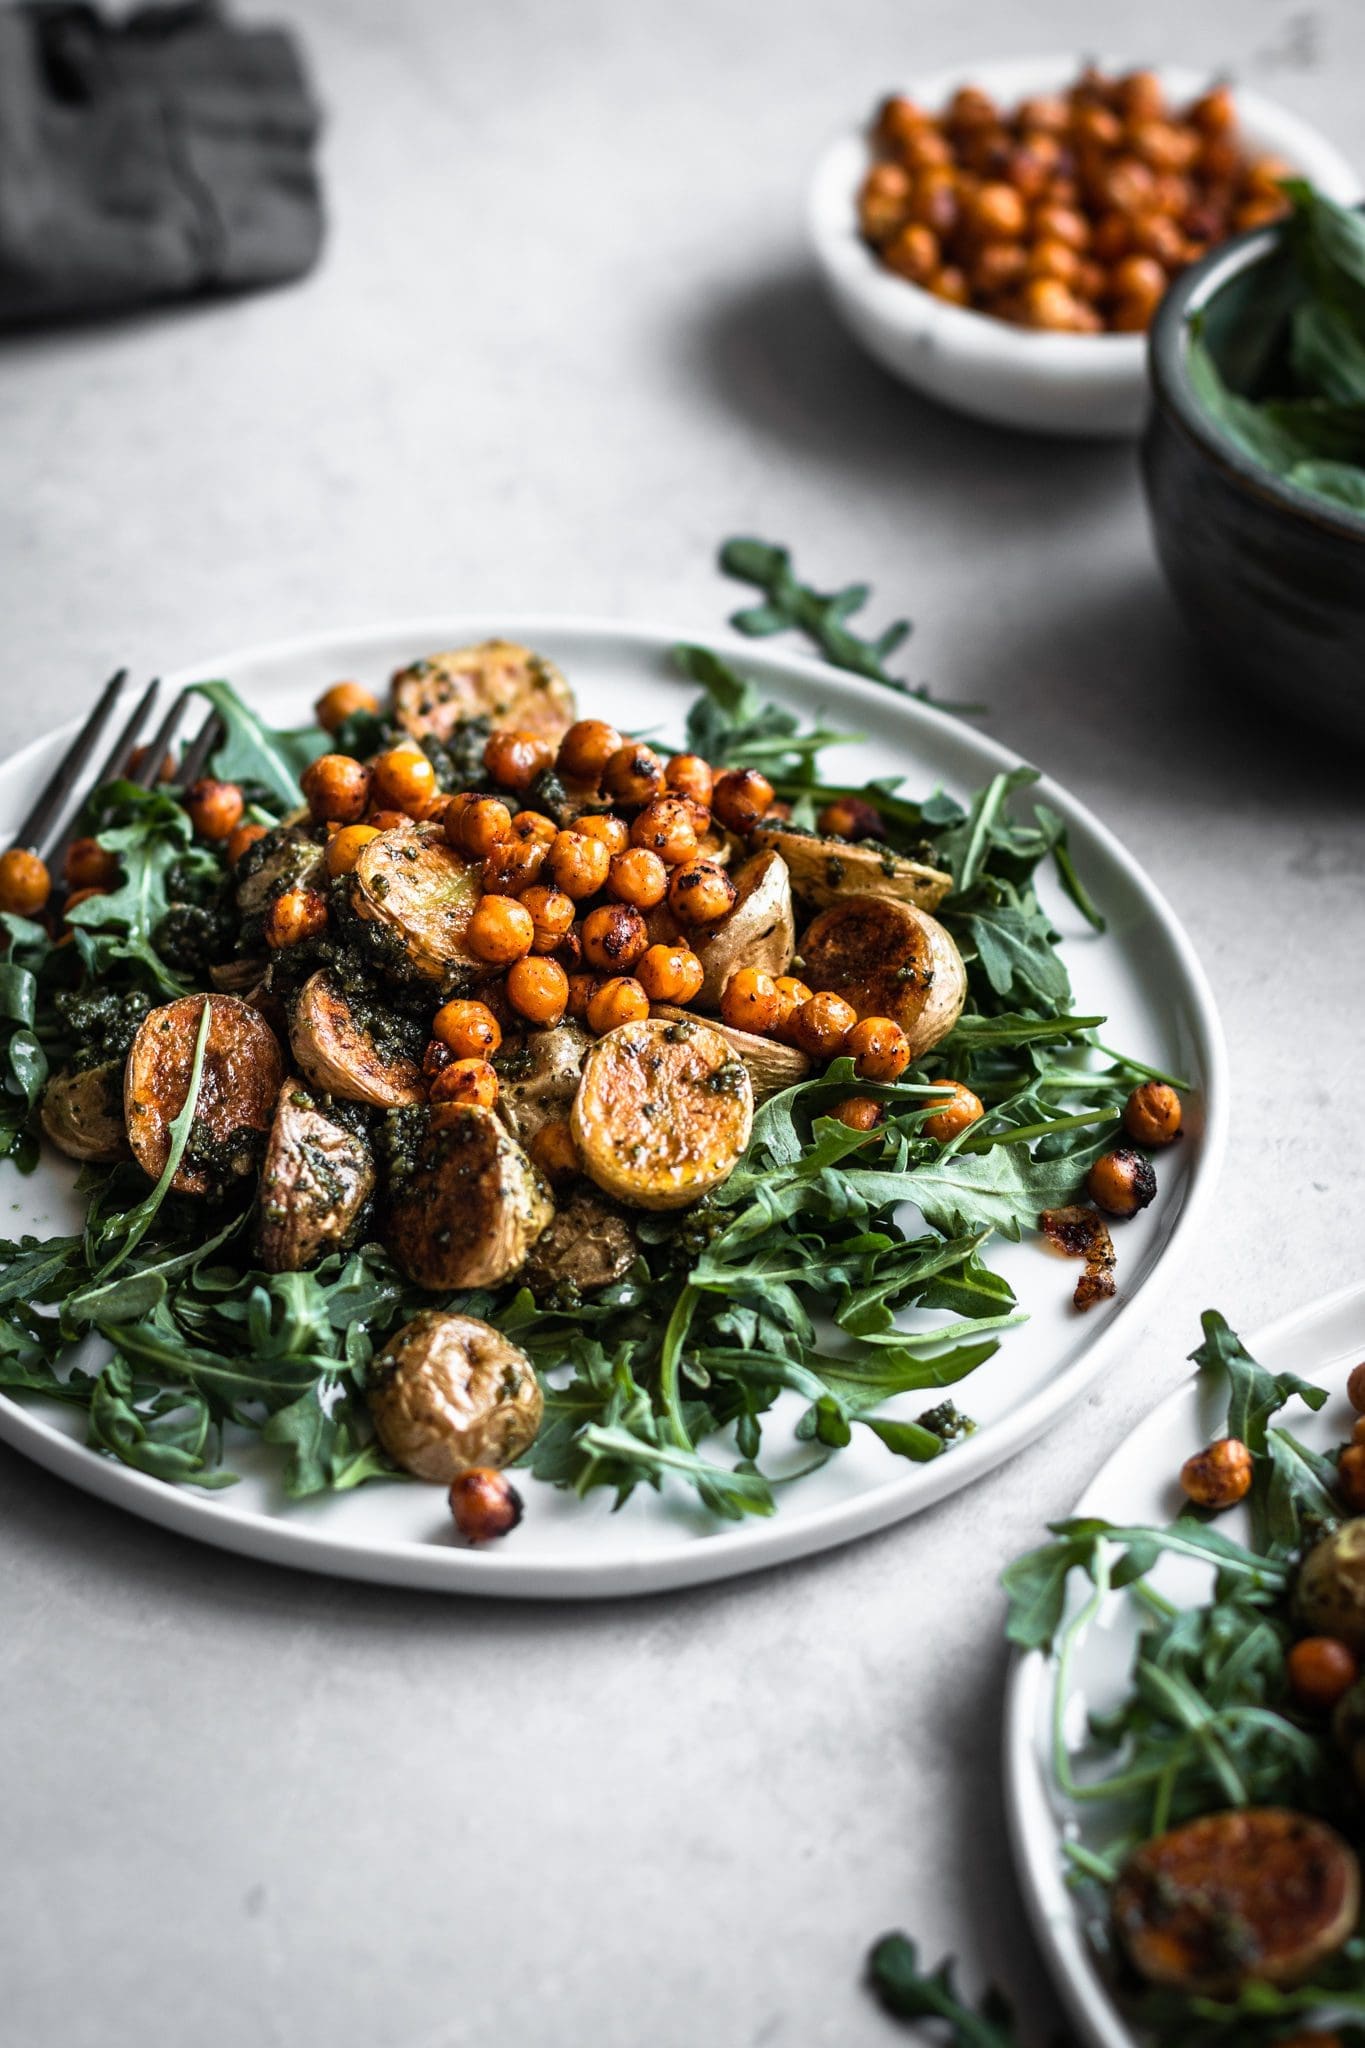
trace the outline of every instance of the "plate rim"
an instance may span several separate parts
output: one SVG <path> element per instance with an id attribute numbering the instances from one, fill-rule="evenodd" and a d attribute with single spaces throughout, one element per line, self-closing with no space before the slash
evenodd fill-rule
<path id="1" fill-rule="evenodd" d="M 521 1561 L 514 1555 L 392 1541 L 357 1547 L 288 1519 L 242 1510 L 224 1514 L 225 1496 L 172 1487 L 93 1453 L 0 1393 L 0 1439 L 51 1472 L 156 1524 L 253 1558 L 351 1578 L 499 1598 L 614 1598 L 709 1583 L 803 1558 L 884 1529 L 969 1486 L 1034 1440 L 1098 1378 L 1160 1274 L 1169 1285 L 1215 1194 L 1225 1152 L 1230 1118 L 1230 1076 L 1225 1036 L 1210 984 L 1187 931 L 1156 883 L 1108 826 L 1067 788 L 1043 773 L 1037 790 L 1058 795 L 1154 915 L 1176 955 L 1192 1005 L 1191 1023 L 1206 1067 L 1205 1121 L 1200 1151 L 1159 1259 L 1135 1292 L 1119 1300 L 1082 1356 L 990 1429 L 955 1448 L 952 1458 L 891 1476 L 884 1484 L 791 1521 L 755 1518 L 711 1538 L 690 1535 L 641 1557 L 587 1565 L 576 1559 Z M 702 645 L 736 666 L 790 672 L 840 698 L 899 710 L 910 728 L 927 727 L 1004 770 L 1032 764 L 1002 742 L 913 695 L 897 700 L 883 687 L 802 653 L 758 646 L 731 633 L 693 632 L 619 618 L 510 609 L 427 614 L 328 627 L 245 645 L 177 668 L 162 678 L 165 693 L 239 668 L 316 657 L 343 643 L 390 640 L 458 646 L 493 634 L 597 639 L 642 646 L 655 658 L 680 644 Z M 37 736 L 10 758 L 14 771 L 79 722 L 76 718 Z"/>

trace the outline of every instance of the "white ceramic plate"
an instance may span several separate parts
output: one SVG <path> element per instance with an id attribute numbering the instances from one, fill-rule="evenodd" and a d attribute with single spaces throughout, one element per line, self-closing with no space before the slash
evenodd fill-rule
<path id="1" fill-rule="evenodd" d="M 1224 1144 L 1228 1084 L 1221 1030 L 1203 974 L 1177 921 L 1139 867 L 1098 821 L 1062 790 L 1044 780 L 1037 793 L 1068 821 L 1072 851 L 1111 928 L 1098 940 L 1056 890 L 1043 890 L 1065 939 L 1081 1014 L 1107 1014 L 1111 1044 L 1192 1081 L 1187 1140 L 1162 1160 L 1159 1200 L 1120 1233 L 1119 1298 L 1080 1317 L 1069 1304 L 1077 1268 L 1032 1243 L 992 1246 L 991 1259 L 1008 1277 L 1032 1320 L 1007 1332 L 999 1354 L 962 1386 L 961 1403 L 980 1423 L 977 1435 L 928 1466 L 908 1467 L 870 1436 L 781 1493 L 773 1518 L 716 1525 L 687 1491 L 640 1491 L 615 1515 L 605 1489 L 582 1501 L 528 1481 L 526 1520 L 511 1540 L 482 1552 L 456 1548 L 440 1488 L 378 1484 L 335 1499 L 289 1504 L 255 1444 L 231 1456 L 244 1481 L 212 1495 L 164 1486 L 85 1449 L 79 1413 L 0 1399 L 0 1436 L 88 1490 L 168 1526 L 247 1554 L 326 1572 L 461 1592 L 563 1598 L 635 1593 L 717 1579 L 827 1548 L 905 1517 L 971 1482 L 1043 1430 L 1120 1351 L 1143 1292 L 1168 1276 L 1176 1247 L 1191 1241 L 1216 1179 Z M 678 634 L 563 619 L 493 616 L 431 619 L 311 638 L 216 658 L 167 679 L 167 687 L 223 675 L 277 724 L 301 724 L 323 686 L 350 675 L 381 686 L 396 667 L 419 654 L 503 632 L 543 650 L 566 670 L 583 707 L 631 729 L 678 734 L 694 687 L 677 676 L 670 653 Z M 903 770 L 916 790 L 942 784 L 959 798 L 1018 758 L 958 720 L 812 662 L 742 647 L 725 649 L 766 691 L 803 715 L 867 737 L 838 752 L 849 779 Z M 14 1210 L 7 1231 L 72 1229 L 78 1220 L 68 1171 L 54 1163 L 26 1181 L 5 1162 L 1 1192 Z M 54 733 L 0 768 L 0 831 L 11 829 L 64 742 Z M 927 1404 L 923 1396 L 905 1401 L 910 1416 Z"/>
<path id="2" fill-rule="evenodd" d="M 1017 1656 L 1006 1692 L 1004 1754 L 1007 1815 L 1015 1866 L 1038 1940 L 1075 2026 L 1091 2048 L 1155 2048 L 1128 2024 L 1112 1998 L 1102 1965 L 1088 1942 L 1082 1912 L 1064 1880 L 1063 1840 L 1086 1839 L 1085 1823 L 1056 1790 L 1050 1759 L 1055 1663 L 1041 1652 Z M 1161 1403 L 1096 1476 L 1071 1512 L 1124 1524 L 1158 1525 L 1174 1518 L 1182 1504 L 1176 1476 L 1188 1455 L 1224 1431 L 1226 1399 L 1198 1374 Z M 1317 1414 L 1292 1402 L 1279 1418 L 1306 1444 L 1325 1452 L 1348 1436 L 1354 1417 L 1344 1393 L 1347 1371 L 1365 1355 L 1365 1281 L 1293 1312 L 1244 1341 L 1261 1365 L 1326 1385 L 1334 1395 Z M 1113 1595 L 1075 1652 L 1065 1711 L 1072 1746 L 1083 1741 L 1088 1714 L 1115 1706 L 1124 1694 L 1139 1627 L 1135 1605 L 1121 1593 Z M 1209 1572 L 1187 1561 L 1163 1558 L 1151 1578 L 1157 1589 L 1178 1603 L 1207 1598 Z M 1236 1509 L 1219 1523 L 1234 1538 L 1246 1539 L 1245 1513 Z M 1074 1574 L 1068 1612 L 1074 1615 L 1090 1589 Z"/>
<path id="3" fill-rule="evenodd" d="M 870 160 L 867 137 L 868 107 L 858 125 L 840 134 L 821 153 L 812 175 L 807 202 L 807 228 L 824 284 L 843 324 L 886 370 L 939 402 L 997 424 L 1039 432 L 1081 436 L 1130 436 L 1140 432 L 1147 406 L 1146 337 L 1141 334 L 1076 335 L 1036 333 L 948 303 L 890 273 L 861 238 L 855 201 Z M 1332 144 L 1303 120 L 1257 92 L 1235 85 L 1243 136 L 1255 152 L 1282 157 L 1330 196 L 1349 204 L 1361 196 L 1361 178 Z M 1077 77 L 1082 61 L 1072 54 L 965 64 L 952 71 L 913 79 L 902 89 L 918 106 L 941 110 L 960 84 L 974 82 L 1008 109 L 1027 96 L 1063 89 Z M 1168 95 L 1176 105 L 1187 102 L 1209 87 L 1210 74 L 1181 67 L 1158 67 Z M 1121 73 L 1132 65 L 1108 59 L 1100 68 Z"/>

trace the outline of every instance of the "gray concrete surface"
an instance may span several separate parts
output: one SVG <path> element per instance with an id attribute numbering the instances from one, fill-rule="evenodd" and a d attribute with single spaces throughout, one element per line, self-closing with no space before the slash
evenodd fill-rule
<path id="1" fill-rule="evenodd" d="M 589 1612 L 466 1606 L 254 1568 L 119 1517 L 1 1451 L 1 2035 L 16 2048 L 388 2048 L 868 2045 L 896 2037 L 858 1983 L 867 1942 L 893 1924 L 1013 1987 L 1040 2043 L 1054 2017 L 1005 1862 L 996 1749 L 1004 1663 L 995 1579 L 1184 1368 L 1200 1308 L 1215 1301 L 1246 1328 L 1359 1270 L 1365 1209 L 1359 1048 L 1365 913 L 1359 767 L 1294 727 L 1292 676 L 1281 717 L 1209 693 L 1170 615 L 1149 551 L 1130 450 L 1018 441 L 931 411 L 880 375 L 838 333 L 814 292 L 800 238 L 801 183 L 823 134 L 914 68 L 1067 45 L 1235 68 L 1364 157 L 1365 14 L 1349 0 L 1009 6 L 810 0 L 565 1 L 291 0 L 328 106 L 332 240 L 323 270 L 299 290 L 0 346 L 0 744 L 13 746 L 77 704 L 116 660 L 165 669 L 219 647 L 345 621 L 457 606 L 579 610 L 718 627 L 734 595 L 712 567 L 717 540 L 739 529 L 787 539 L 815 579 L 872 578 L 880 605 L 916 615 L 915 673 L 995 706 L 994 731 L 1072 783 L 1145 861 L 1187 922 L 1213 978 L 1230 1036 L 1238 1110 L 1218 1215 L 1131 1354 L 1045 1444 L 923 1521 L 828 1558 L 724 1589 Z"/>

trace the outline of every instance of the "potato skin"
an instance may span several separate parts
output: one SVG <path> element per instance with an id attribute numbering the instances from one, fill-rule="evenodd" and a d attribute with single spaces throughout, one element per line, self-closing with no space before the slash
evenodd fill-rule
<path id="1" fill-rule="evenodd" d="M 737 893 L 733 909 L 714 926 L 695 930 L 688 936 L 704 967 L 704 980 L 696 1001 L 702 1009 L 718 1009 L 728 979 L 739 968 L 755 968 L 777 977 L 786 974 L 795 951 L 795 924 L 791 885 L 786 863 L 778 853 L 766 850 L 745 861 L 731 876 Z"/>
<path id="2" fill-rule="evenodd" d="M 447 1106 L 440 1128 L 429 1130 L 391 1171 L 384 1237 L 398 1265 L 418 1285 L 433 1291 L 496 1285 L 518 1270 L 555 1213 L 547 1185 L 527 1156 L 506 1131 L 494 1111 L 475 1106 Z"/>
<path id="3" fill-rule="evenodd" d="M 382 1108 L 399 1108 L 423 1100 L 421 1073 L 415 1062 L 407 1059 L 385 1060 L 358 1022 L 337 983 L 324 969 L 310 977 L 299 992 L 289 1014 L 289 1041 L 294 1058 L 307 1080 L 324 1093 Z"/>
<path id="4" fill-rule="evenodd" d="M 1148 1981 L 1208 1995 L 1231 1994 L 1249 1980 L 1289 1985 L 1306 1977 L 1353 1933 L 1361 1901 L 1358 1859 L 1342 1837 L 1325 1823 L 1279 1807 L 1218 1812 L 1185 1824 L 1141 1846 L 1124 1865 L 1111 1895 L 1114 1927 L 1131 1962 Z"/>
<path id="5" fill-rule="evenodd" d="M 563 1287 L 576 1288 L 580 1294 L 593 1295 L 624 1276 L 634 1261 L 640 1246 L 626 1216 L 595 1189 L 577 1188 L 558 1207 L 555 1216 L 534 1247 L 526 1264 L 525 1280 L 538 1300 Z"/>
<path id="6" fill-rule="evenodd" d="M 547 1030 L 529 1032 L 506 1039 L 492 1061 L 500 1078 L 499 1113 L 521 1145 L 527 1146 L 546 1122 L 568 1118 L 579 1083 L 583 1061 L 593 1041 L 590 1034 L 577 1022 L 567 1021 Z"/>
<path id="7" fill-rule="evenodd" d="M 1365 1516 L 1351 1519 L 1311 1549 L 1302 1562 L 1294 1594 L 1297 1617 L 1309 1632 L 1337 1637 L 1359 1654 L 1365 1652 Z"/>
<path id="8" fill-rule="evenodd" d="M 747 1070 L 720 1032 L 691 1017 L 672 1023 L 653 1017 L 619 1026 L 598 1039 L 587 1056 L 570 1123 L 586 1172 L 605 1192 L 630 1205 L 654 1210 L 685 1206 L 727 1179 L 748 1144 L 753 1118 L 753 1087 Z"/>
<path id="9" fill-rule="evenodd" d="M 417 661 L 393 677 L 394 719 L 414 738 L 432 737 L 445 742 L 465 720 L 487 717 L 494 726 L 533 732 L 557 741 L 576 718 L 576 703 L 570 686 L 555 665 L 521 644 L 495 639 L 465 648 L 436 654 Z"/>
<path id="10" fill-rule="evenodd" d="M 298 1083 L 287 1079 L 281 1087 L 261 1172 L 257 1226 L 257 1251 L 266 1272 L 303 1271 L 322 1255 L 347 1243 L 376 1182 L 369 1144 L 320 1110 Z"/>
<path id="11" fill-rule="evenodd" d="M 270 1127 L 285 1065 L 277 1038 L 257 1010 L 233 995 L 185 996 L 150 1012 L 138 1029 L 125 1069 L 124 1102 L 129 1141 L 136 1160 L 152 1180 L 159 1177 L 167 1162 L 171 1146 L 170 1123 L 185 1105 L 204 1002 L 209 1003 L 211 1016 L 191 1141 L 208 1142 L 215 1154 L 212 1165 L 183 1162 L 171 1184 L 180 1193 L 206 1194 L 225 1177 L 251 1172 L 259 1152 L 259 1139 Z"/>
<path id="12" fill-rule="evenodd" d="M 543 1396 L 533 1368 L 527 1356 L 485 1321 L 435 1310 L 423 1310 L 391 1338 L 370 1366 L 366 1395 L 379 1440 L 393 1461 L 419 1478 L 446 1486 L 462 1473 L 480 1467 L 501 1467 L 519 1458 L 535 1439 L 543 1414 Z"/>
<path id="13" fill-rule="evenodd" d="M 882 847 L 794 831 L 780 824 L 759 823 L 750 841 L 755 849 L 770 849 L 781 854 L 789 868 L 793 892 L 808 906 L 827 907 L 854 893 L 874 894 L 911 903 L 926 911 L 934 911 L 953 889 L 953 876 Z"/>
<path id="14" fill-rule="evenodd" d="M 910 1041 L 912 1058 L 920 1056 L 947 1035 L 961 1014 L 966 994 L 966 972 L 954 940 L 937 920 L 909 903 L 870 894 L 854 894 L 823 911 L 807 929 L 802 942 L 803 978 L 813 991 L 834 991 L 851 1003 L 860 1017 L 882 1015 L 894 1018 Z"/>
<path id="15" fill-rule="evenodd" d="M 481 868 L 451 849 L 439 824 L 398 827 L 381 833 L 363 847 L 351 875 L 349 900 L 352 909 L 361 919 L 381 925 L 401 942 L 400 968 L 404 963 L 412 975 L 442 985 L 469 984 L 498 971 L 466 950 L 465 935 L 482 891 Z"/>
<path id="16" fill-rule="evenodd" d="M 109 1164 L 128 1158 L 129 1148 L 122 1099 L 123 1061 L 113 1060 L 75 1073 L 67 1069 L 49 1078 L 40 1103 L 40 1123 L 46 1135 L 66 1156 L 83 1162 Z"/>
<path id="17" fill-rule="evenodd" d="M 753 1087 L 755 1103 L 761 1103 L 774 1094 L 798 1083 L 810 1074 L 813 1063 L 804 1052 L 777 1040 L 756 1035 L 708 1018 L 706 1027 L 722 1037 L 748 1069 Z M 690 1014 L 687 1010 L 665 1003 L 651 1004 L 651 1015 L 673 1023 L 687 1019 Z"/>

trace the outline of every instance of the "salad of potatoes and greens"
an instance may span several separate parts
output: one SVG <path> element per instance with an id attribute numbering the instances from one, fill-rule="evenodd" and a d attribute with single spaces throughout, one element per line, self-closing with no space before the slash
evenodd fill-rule
<path id="1" fill-rule="evenodd" d="M 1153 1199 L 1152 1154 L 1181 1130 L 1176 1082 L 1101 1046 L 1102 1017 L 1077 1015 L 1057 935 L 1033 885 L 1044 860 L 1092 925 L 1103 926 L 1073 869 L 1061 820 L 1041 803 L 1017 811 L 1033 771 L 999 773 L 965 808 L 942 791 L 826 780 L 820 761 L 841 735 L 809 730 L 706 649 L 678 648 L 679 669 L 700 687 L 674 750 L 581 715 L 567 679 L 526 647 L 497 641 L 413 661 L 384 701 L 354 681 L 327 687 L 305 731 L 270 731 L 223 681 L 199 686 L 221 721 L 212 775 L 182 790 L 171 758 L 153 789 L 116 781 L 90 797 L 57 894 L 39 915 L 4 905 L 2 1147 L 21 1169 L 35 1164 L 41 1135 L 81 1164 L 82 1230 L 0 1244 L 0 1388 L 83 1408 L 92 1447 L 160 1479 L 209 1488 L 231 1483 L 234 1433 L 253 1431 L 278 1450 L 284 1487 L 296 1497 L 406 1473 L 449 1487 L 457 1526 L 472 1541 L 506 1532 L 522 1512 L 508 1466 L 580 1492 L 683 1480 L 720 1516 L 773 1511 L 764 1423 L 781 1395 L 797 1396 L 801 1470 L 869 1431 L 898 1458 L 941 1457 L 972 1425 L 948 1397 L 1023 1317 L 989 1258 L 989 1240 L 1038 1230 L 1079 1259 L 1078 1309 L 1115 1291 L 1112 1223 Z"/>

